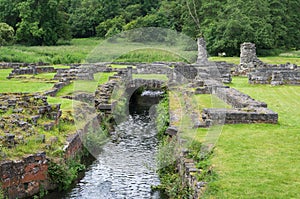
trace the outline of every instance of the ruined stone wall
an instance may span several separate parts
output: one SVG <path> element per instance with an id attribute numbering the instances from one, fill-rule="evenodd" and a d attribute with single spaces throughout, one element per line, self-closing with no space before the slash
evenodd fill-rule
<path id="1" fill-rule="evenodd" d="M 288 63 L 286 64 L 276 65 L 274 66 L 270 65 L 267 67 L 261 68 L 254 71 L 248 74 L 248 79 L 250 84 L 263 84 L 280 85 L 287 84 L 296 85 L 300 85 L 300 70 L 297 65 Z"/>
<path id="2" fill-rule="evenodd" d="M 47 138 L 37 133 L 35 135 L 31 128 L 29 134 L 23 129 L 35 125 L 44 125 L 45 130 L 50 130 L 52 125 L 56 124 L 55 120 L 59 118 L 61 114 L 60 109 L 60 105 L 49 105 L 47 102 L 47 97 L 38 94 L 18 93 L 10 94 L 0 94 L 0 111 L 4 112 L 10 109 L 15 110 L 23 114 L 31 114 L 22 116 L 17 113 L 11 115 L 11 117 L 6 116 L 0 119 L 0 132 L 5 134 L 5 137 L 1 136 L 0 135 L 3 146 L 12 147 L 21 143 L 18 132 L 22 133 L 23 144 L 29 135 L 33 139 L 40 139 L 36 141 L 40 143 L 45 143 L 45 147 L 51 147 L 51 143 L 55 143 L 56 137 Z M 52 184 L 47 173 L 49 162 L 50 161 L 45 152 L 41 152 L 34 154 L 28 155 L 17 160 L 7 160 L 0 162 L 0 179 L 5 196 L 9 198 L 21 198 L 30 197 L 40 192 L 41 188 L 45 190 L 50 190 L 56 188 L 56 184 Z M 65 160 L 75 157 L 83 149 L 82 136 L 89 130 L 89 126 L 92 125 L 96 128 L 101 120 L 101 116 L 97 115 L 93 118 L 86 120 L 82 128 L 77 130 L 74 134 L 69 136 L 66 141 L 64 148 L 63 146 Z M 50 123 L 45 124 L 41 124 L 37 121 L 42 117 L 50 120 Z M 82 109 L 87 110 L 83 105 Z M 12 129 L 16 131 L 15 133 Z M 10 121 L 2 121 L 6 120 Z"/>
<path id="3" fill-rule="evenodd" d="M 43 152 L 35 154 L 29 155 L 19 160 L 9 161 L 4 161 L 0 163 L 0 174 L 3 192 L 9 199 L 29 197 L 33 195 L 38 193 L 42 187 L 46 190 L 49 190 L 55 188 L 55 186 L 49 182 L 49 178 L 47 174 L 48 167 L 49 161 L 46 156 L 47 155 Z"/>
<path id="4" fill-rule="evenodd" d="M 54 67 L 44 67 L 28 66 L 30 67 L 26 67 L 20 68 L 21 67 L 14 68 L 7 78 L 9 79 L 19 75 L 23 75 L 27 74 L 32 75 L 43 73 L 52 73 L 56 72 L 56 68 L 55 70 Z"/>
<path id="5" fill-rule="evenodd" d="M 56 74 L 54 77 L 55 80 L 71 81 L 72 80 L 94 80 L 94 73 L 92 70 L 86 69 L 74 68 L 70 68 L 72 69 L 58 69 Z"/>
<path id="6" fill-rule="evenodd" d="M 57 93 L 64 87 L 72 83 L 67 79 L 65 81 L 61 81 L 54 84 L 53 88 L 49 90 L 44 92 L 44 96 L 45 95 L 53 97 L 56 96 Z"/>
<path id="7" fill-rule="evenodd" d="M 165 74 L 167 75 L 171 73 L 172 71 L 172 67 L 171 69 L 168 65 L 162 64 L 140 64 L 136 66 L 138 75 L 139 74 Z"/>
<path id="8" fill-rule="evenodd" d="M 216 93 L 217 96 L 225 102 L 229 104 L 233 107 L 236 108 L 255 107 L 267 107 L 267 104 L 263 102 L 258 101 L 243 93 L 233 88 L 217 88 Z"/>
<path id="9" fill-rule="evenodd" d="M 278 114 L 267 108 L 267 104 L 263 102 L 258 101 L 243 93 L 235 89 L 227 87 L 220 87 L 216 89 L 215 95 L 228 104 L 232 105 L 232 109 L 218 108 L 203 109 L 202 115 L 202 119 L 205 125 L 206 126 L 210 126 L 216 124 L 230 124 L 247 123 L 245 124 L 252 123 L 270 123 L 274 124 L 278 123 Z"/>
<path id="10" fill-rule="evenodd" d="M 41 62 L 37 63 L 19 63 L 5 62 L 1 62 L 0 65 L 0 69 L 18 68 L 22 67 L 35 66 L 47 66 L 50 64 Z"/>
<path id="11" fill-rule="evenodd" d="M 278 114 L 269 109 L 261 107 L 261 108 L 252 109 L 248 108 L 240 109 L 221 109 L 217 108 L 207 109 L 203 109 L 203 113 L 202 115 L 203 121 L 205 121 L 207 126 L 210 126 L 216 124 L 241 124 L 260 123 L 264 123 L 277 124 L 278 122 Z"/>

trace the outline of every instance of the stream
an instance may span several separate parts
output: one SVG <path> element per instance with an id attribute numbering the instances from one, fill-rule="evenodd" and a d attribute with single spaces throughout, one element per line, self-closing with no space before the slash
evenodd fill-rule
<path id="1" fill-rule="evenodd" d="M 159 185 L 160 181 L 158 175 L 155 171 L 156 167 L 155 159 L 157 151 L 158 141 L 156 135 L 156 129 L 154 124 L 151 120 L 147 111 L 145 111 L 145 106 L 140 109 L 137 104 L 126 121 L 116 126 L 115 131 L 112 136 L 112 139 L 103 146 L 103 150 L 92 164 L 88 166 L 84 176 L 71 190 L 63 194 L 51 194 L 46 198 L 67 199 L 136 199 L 162 199 L 167 197 L 158 191 L 152 191 L 151 186 Z"/>

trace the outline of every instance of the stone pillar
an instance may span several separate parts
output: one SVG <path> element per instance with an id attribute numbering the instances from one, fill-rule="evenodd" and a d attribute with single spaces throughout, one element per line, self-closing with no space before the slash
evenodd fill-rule
<path id="1" fill-rule="evenodd" d="M 241 44 L 240 51 L 240 64 L 247 64 L 255 62 L 258 60 L 256 53 L 256 49 L 255 44 L 248 42 L 244 42 L 246 43 Z"/>
<path id="2" fill-rule="evenodd" d="M 128 66 L 127 69 L 127 80 L 130 80 L 128 81 L 132 80 L 132 69 L 133 71 L 132 66 Z"/>
<path id="3" fill-rule="evenodd" d="M 255 44 L 248 42 L 244 42 L 246 43 L 241 44 L 240 51 L 240 64 L 237 66 L 236 71 L 238 74 L 242 75 L 246 75 L 253 70 L 253 69 L 258 67 L 263 64 L 263 62 L 257 58 Z"/>
<path id="4" fill-rule="evenodd" d="M 200 37 L 202 38 L 198 38 L 197 41 L 198 49 L 198 53 L 197 62 L 195 63 L 199 64 L 204 65 L 208 63 L 207 53 L 206 48 L 206 43 L 204 39 L 205 38 Z"/>

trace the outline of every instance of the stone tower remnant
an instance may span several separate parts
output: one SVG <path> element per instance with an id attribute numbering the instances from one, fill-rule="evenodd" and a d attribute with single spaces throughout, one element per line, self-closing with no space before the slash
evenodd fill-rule
<path id="1" fill-rule="evenodd" d="M 264 63 L 263 62 L 257 58 L 255 44 L 248 42 L 244 42 L 246 43 L 241 44 L 240 53 L 240 63 L 237 68 L 237 72 L 240 74 L 246 74 L 256 68 L 260 65 Z"/>
<path id="2" fill-rule="evenodd" d="M 206 43 L 203 37 L 197 39 L 198 51 L 197 64 L 204 65 L 208 63 L 208 59 L 206 47 Z"/>

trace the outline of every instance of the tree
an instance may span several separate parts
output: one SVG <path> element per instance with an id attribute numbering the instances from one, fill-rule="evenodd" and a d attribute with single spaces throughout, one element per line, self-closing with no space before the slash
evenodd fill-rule
<path id="1" fill-rule="evenodd" d="M 18 42 L 23 43 L 29 45 L 53 45 L 57 43 L 59 38 L 66 39 L 70 38 L 68 26 L 65 25 L 66 21 L 65 15 L 60 10 L 60 0 L 38 0 L 40 1 L 32 0 L 27 0 L 19 3 L 17 6 L 19 13 L 20 22 L 17 25 L 16 38 Z"/>
<path id="2" fill-rule="evenodd" d="M 124 24 L 125 26 L 125 21 L 122 16 L 121 16 L 110 19 L 109 19 L 104 22 L 100 23 L 96 28 L 97 36 L 100 37 L 109 37 L 122 31 Z"/>
<path id="3" fill-rule="evenodd" d="M 14 31 L 13 27 L 12 27 L 5 23 L 0 23 L 0 46 L 7 45 L 7 44 L 11 44 L 13 42 L 14 36 Z"/>

